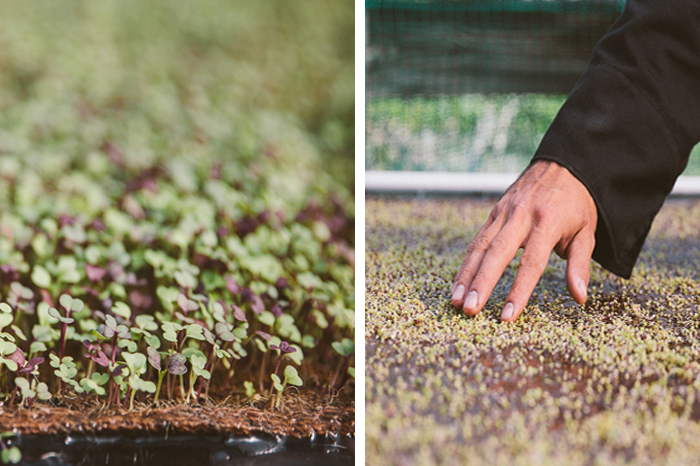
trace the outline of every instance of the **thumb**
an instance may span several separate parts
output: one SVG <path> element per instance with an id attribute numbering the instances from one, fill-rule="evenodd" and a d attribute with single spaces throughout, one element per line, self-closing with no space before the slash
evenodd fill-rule
<path id="1" fill-rule="evenodd" d="M 573 239 L 567 250 L 567 286 L 571 295 L 578 304 L 585 304 L 587 297 L 587 290 L 590 277 L 590 263 L 595 243 L 595 238 L 593 232 L 584 231 L 580 231 Z"/>

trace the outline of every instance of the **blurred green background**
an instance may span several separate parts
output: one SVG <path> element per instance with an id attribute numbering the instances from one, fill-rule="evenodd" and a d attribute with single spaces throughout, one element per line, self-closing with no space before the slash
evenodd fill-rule
<path id="1" fill-rule="evenodd" d="M 304 203 L 312 191 L 339 190 L 343 197 L 352 198 L 354 182 L 354 4 L 351 0 L 290 2 L 286 0 L 247 1 L 185 0 L 42 0 L 36 1 L 0 0 L 0 177 L 11 177 L 23 166 L 37 170 L 37 190 L 54 195 L 56 178 L 62 171 L 78 169 L 99 180 L 103 189 L 110 190 L 111 177 L 161 164 L 170 166 L 178 159 L 224 161 L 224 170 L 235 172 L 242 183 L 259 181 L 262 175 L 271 193 L 291 209 Z M 122 171 L 101 170 L 106 155 L 119 158 Z M 0 188 L 0 209 L 12 201 Z"/>
<path id="2" fill-rule="evenodd" d="M 413 97 L 408 99 L 385 97 L 367 99 L 366 109 L 366 170 L 449 171 L 519 173 L 526 167 L 544 134 L 567 96 L 561 95 L 531 94 L 466 94 L 459 96 Z M 684 175 L 700 176 L 700 146 L 695 146 Z"/>

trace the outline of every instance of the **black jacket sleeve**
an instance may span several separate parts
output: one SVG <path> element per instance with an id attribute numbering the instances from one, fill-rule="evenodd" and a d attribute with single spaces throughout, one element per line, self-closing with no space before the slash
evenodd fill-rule
<path id="1" fill-rule="evenodd" d="M 629 278 L 653 220 L 686 164 L 691 150 L 700 139 L 700 0 L 627 0 L 623 13 L 595 49 L 589 66 L 571 93 L 547 132 L 533 158 L 552 160 L 569 169 L 589 190 L 598 208 L 598 221 L 593 258 L 612 273 Z"/>

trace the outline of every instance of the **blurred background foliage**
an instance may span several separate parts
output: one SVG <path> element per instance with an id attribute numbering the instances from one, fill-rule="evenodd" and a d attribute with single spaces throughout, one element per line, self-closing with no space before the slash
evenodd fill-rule
<path id="1" fill-rule="evenodd" d="M 110 0 L 102 1 L 68 0 L 28 2 L 1 0 L 0 12 L 0 177 L 14 180 L 21 171 L 32 202 L 72 203 L 64 209 L 99 210 L 102 198 L 120 190 L 119 182 L 156 164 L 166 166 L 172 176 L 181 158 L 204 170 L 218 159 L 231 182 L 236 181 L 267 198 L 267 203 L 294 212 L 313 195 L 324 195 L 331 188 L 351 203 L 354 165 L 354 6 L 352 1 L 200 1 Z M 73 190 L 104 191 L 76 207 L 74 195 L 69 201 L 62 195 Z M 0 209 L 17 201 L 6 182 L 0 185 Z M 72 172 L 72 182 L 59 182 L 58 174 Z M 28 176 L 23 167 L 32 167 Z"/>

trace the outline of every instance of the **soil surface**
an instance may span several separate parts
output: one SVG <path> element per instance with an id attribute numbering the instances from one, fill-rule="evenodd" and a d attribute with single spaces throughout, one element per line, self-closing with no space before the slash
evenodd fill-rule
<path id="1" fill-rule="evenodd" d="M 566 291 L 565 262 L 553 255 L 522 316 L 514 323 L 501 323 L 500 314 L 517 269 L 518 256 L 507 268 L 483 311 L 473 319 L 450 306 L 450 285 L 468 246 L 497 200 L 428 200 L 368 199 L 366 205 L 366 458 L 368 464 L 402 465 L 463 464 L 555 465 L 630 464 L 696 464 L 700 453 L 700 299 L 700 201 L 669 201 L 659 213 L 630 280 L 621 279 L 592 264 L 588 301 L 583 307 L 576 304 Z"/>
<path id="2" fill-rule="evenodd" d="M 142 407 L 131 411 L 104 407 L 90 399 L 80 398 L 66 399 L 63 406 L 53 407 L 43 404 L 36 404 L 32 409 L 10 408 L 0 408 L 0 431 L 11 431 L 26 435 L 70 433 L 91 434 L 129 433 L 134 436 L 143 433 L 151 435 L 174 433 L 183 434 L 215 434 L 244 435 L 259 433 L 300 438 L 331 435 L 349 438 L 353 436 L 355 430 L 354 403 L 348 395 L 333 399 L 313 393 L 303 393 L 298 395 L 286 396 L 280 409 L 273 409 L 268 400 L 245 403 L 230 403 L 215 405 L 191 405 L 168 403 L 158 407 Z"/>

